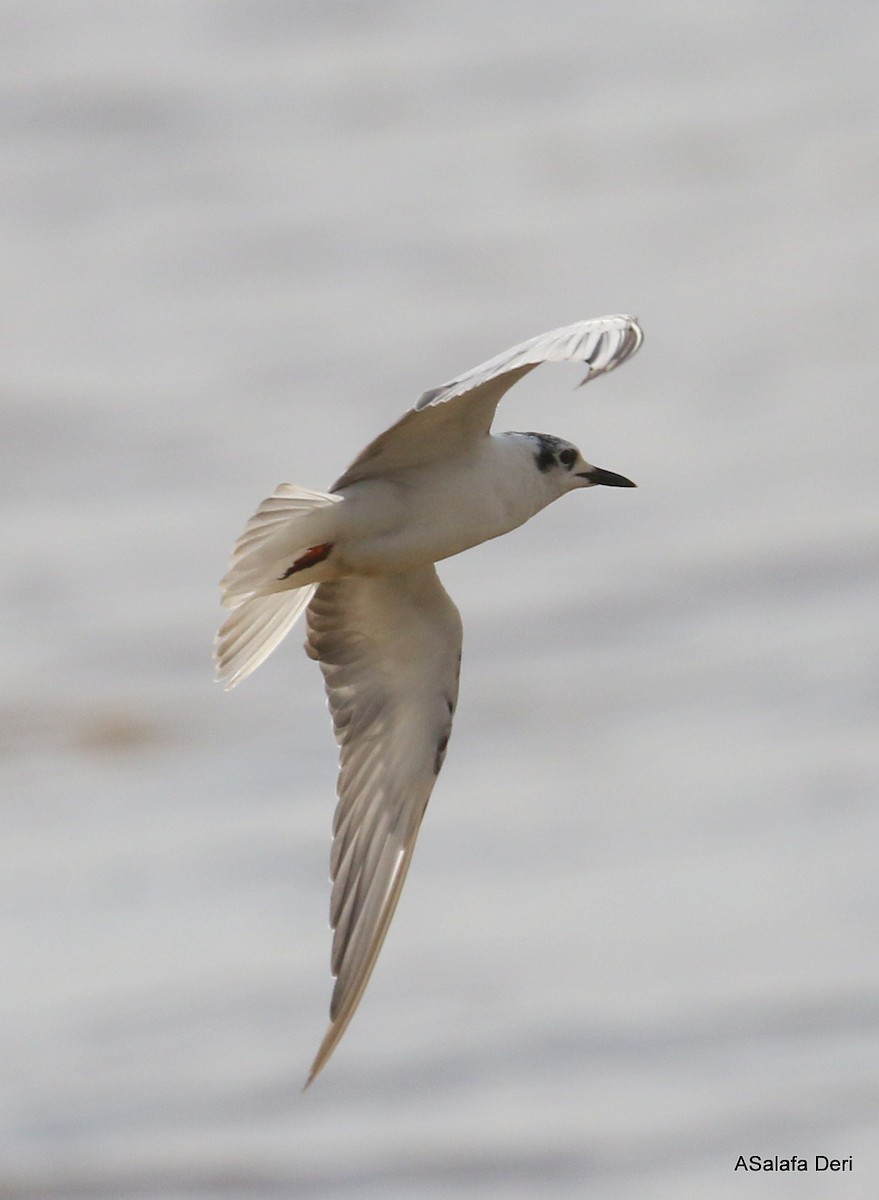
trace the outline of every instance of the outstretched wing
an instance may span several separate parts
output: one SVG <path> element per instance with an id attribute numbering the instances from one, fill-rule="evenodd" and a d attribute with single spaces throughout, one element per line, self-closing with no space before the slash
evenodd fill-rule
<path id="1" fill-rule="evenodd" d="M 331 863 L 332 972 L 336 978 L 330 1010 L 331 1024 L 315 1058 L 308 1083 L 320 1072 L 347 1027 L 367 984 L 398 901 L 425 808 L 444 758 L 457 697 L 462 627 L 458 611 L 440 583 L 433 565 L 405 573 L 380 577 L 351 577 L 320 585 L 308 610 L 308 651 L 323 671 L 336 736 L 341 748 Z"/>
<path id="2" fill-rule="evenodd" d="M 367 446 L 332 487 L 334 492 L 361 480 L 418 466 L 461 449 L 468 441 L 488 434 L 499 400 L 519 379 L 544 362 L 578 361 L 589 367 L 583 383 L 620 365 L 638 349 L 644 337 L 635 317 L 620 315 L 582 321 L 535 337 L 508 350 L 438 388 L 425 392 L 411 409 L 398 422 Z"/>

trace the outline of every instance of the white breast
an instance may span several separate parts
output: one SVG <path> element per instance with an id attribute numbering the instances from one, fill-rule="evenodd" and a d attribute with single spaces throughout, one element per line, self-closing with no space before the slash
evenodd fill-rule
<path id="1" fill-rule="evenodd" d="M 382 574 L 439 561 L 503 534 L 521 525 L 558 495 L 537 468 L 529 447 L 502 436 L 485 438 L 465 454 L 379 480 L 367 480 L 342 490 L 344 501 L 337 511 L 340 521 L 335 563 L 341 573 Z"/>

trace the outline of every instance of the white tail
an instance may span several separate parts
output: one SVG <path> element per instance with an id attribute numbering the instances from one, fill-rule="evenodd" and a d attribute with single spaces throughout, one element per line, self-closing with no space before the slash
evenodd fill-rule
<path id="1" fill-rule="evenodd" d="M 255 670 L 271 653 L 288 633 L 311 599 L 316 585 L 309 585 L 296 590 L 261 596 L 254 596 L 242 602 L 222 625 L 215 643 L 215 659 L 217 666 L 217 679 L 224 682 L 227 690 L 233 687 Z"/>
<path id="2" fill-rule="evenodd" d="M 332 540 L 332 507 L 342 497 L 313 491 L 290 484 L 280 484 L 249 520 L 233 551 L 229 570 L 221 582 L 223 606 L 234 610 L 219 630 L 215 646 L 218 679 L 225 681 L 227 689 L 233 687 L 259 666 L 284 638 L 306 607 L 314 591 L 315 584 L 298 585 L 283 578 L 288 567 L 312 546 Z"/>

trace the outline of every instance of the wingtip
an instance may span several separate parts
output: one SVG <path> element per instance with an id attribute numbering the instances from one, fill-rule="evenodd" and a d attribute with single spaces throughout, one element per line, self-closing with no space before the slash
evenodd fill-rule
<path id="1" fill-rule="evenodd" d="M 307 1077 L 302 1087 L 302 1092 L 305 1093 L 311 1087 L 323 1070 L 332 1052 L 332 1048 L 327 1052 L 324 1051 L 323 1045 L 315 1058 L 311 1066 Z"/>
<path id="2" fill-rule="evenodd" d="M 350 1015 L 344 1022 L 332 1021 L 313 1061 L 307 1078 L 302 1090 L 306 1091 L 318 1077 L 326 1065 L 347 1026 Z"/>
<path id="3" fill-rule="evenodd" d="M 634 338 L 634 345 L 629 353 L 629 357 L 638 350 L 644 341 L 644 331 L 640 324 L 638 317 L 632 316 L 628 318 L 630 323 L 630 331 Z"/>

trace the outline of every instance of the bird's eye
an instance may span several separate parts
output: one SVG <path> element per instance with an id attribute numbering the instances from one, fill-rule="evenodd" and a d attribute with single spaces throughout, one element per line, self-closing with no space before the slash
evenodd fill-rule
<path id="1" fill-rule="evenodd" d="M 568 468 L 573 466 L 577 456 L 577 452 L 571 448 L 566 448 L 559 453 L 558 460 L 560 464 Z"/>

